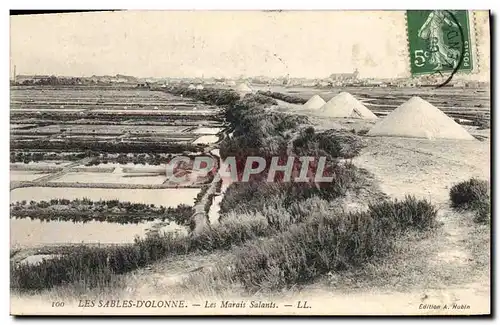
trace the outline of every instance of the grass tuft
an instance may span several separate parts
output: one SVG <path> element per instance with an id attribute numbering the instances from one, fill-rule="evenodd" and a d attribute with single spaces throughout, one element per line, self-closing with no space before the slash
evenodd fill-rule
<path id="1" fill-rule="evenodd" d="M 470 205 L 487 197 L 489 197 L 489 185 L 487 181 L 471 178 L 471 179 L 457 184 L 453 186 L 450 190 L 450 198 L 452 203 L 452 207 L 457 208 L 462 208 L 467 209 Z"/>
<path id="2" fill-rule="evenodd" d="M 380 203 L 370 205 L 369 208 L 370 213 L 375 217 L 387 223 L 383 227 L 402 230 L 411 228 L 421 230 L 432 228 L 436 226 L 437 209 L 427 200 L 418 200 L 413 196 L 406 196 L 404 200 L 385 201 Z"/>
<path id="3" fill-rule="evenodd" d="M 473 211 L 475 216 L 474 221 L 480 223 L 489 223 L 491 216 L 490 187 L 488 181 L 472 178 L 468 180 L 454 185 L 450 190 L 450 198 L 453 208 L 458 209 Z"/>
<path id="4" fill-rule="evenodd" d="M 360 266 L 375 257 L 382 257 L 392 252 L 392 240 L 399 234 L 408 230 L 427 230 L 435 227 L 436 223 L 437 210 L 428 202 L 424 200 L 417 200 L 413 197 L 408 197 L 402 201 L 389 201 L 370 206 L 369 211 L 350 213 L 324 213 L 320 216 L 298 224 L 291 225 L 288 230 L 258 242 L 253 242 L 242 246 L 238 253 L 235 265 L 236 276 L 242 283 L 246 290 L 251 292 L 262 291 L 273 291 L 289 288 L 294 285 L 307 283 L 319 276 L 332 271 L 338 271 L 353 267 Z"/>

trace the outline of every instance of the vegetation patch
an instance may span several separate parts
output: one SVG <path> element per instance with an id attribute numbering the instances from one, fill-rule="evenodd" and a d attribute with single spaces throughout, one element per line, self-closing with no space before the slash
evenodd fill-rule
<path id="1" fill-rule="evenodd" d="M 473 178 L 459 183 L 453 186 L 450 190 L 450 198 L 453 208 L 463 210 L 473 211 L 475 215 L 475 221 L 479 223 L 489 223 L 491 216 L 491 209 L 490 186 L 488 181 Z"/>
<path id="2" fill-rule="evenodd" d="M 94 221 L 107 222 L 111 222 L 123 224 L 133 224 L 150 221 L 159 220 L 165 221 L 166 220 L 175 222 L 181 225 L 187 225 L 190 218 L 194 212 L 193 208 L 187 205 L 181 204 L 174 208 L 172 207 L 156 206 L 153 204 L 147 204 L 124 202 L 116 200 L 107 200 L 93 201 L 86 198 L 73 200 L 61 199 L 53 199 L 49 201 L 30 202 L 22 201 L 11 203 L 10 208 L 10 213 L 12 218 L 24 218 L 37 219 L 43 221 L 59 221 L 86 222 Z"/>
<path id="3" fill-rule="evenodd" d="M 262 105 L 278 105 L 278 102 L 274 99 L 271 97 L 265 95 L 260 92 L 255 93 L 257 94 L 246 94 L 245 97 L 248 97 L 255 102 Z"/>
<path id="4" fill-rule="evenodd" d="M 489 184 L 487 181 L 474 178 L 472 178 L 466 181 L 461 182 L 453 186 L 450 190 L 450 197 L 452 204 L 453 208 L 466 208 L 470 206 L 476 202 L 481 200 L 485 198 L 489 198 Z"/>
<path id="5" fill-rule="evenodd" d="M 299 155 L 307 155 L 316 157 L 343 158 L 352 158 L 358 155 L 363 147 L 363 143 L 361 139 L 352 133 L 333 130 L 329 130 L 321 133 L 316 133 L 313 127 L 309 127 L 303 130 L 302 130 L 293 143 L 294 151 Z"/>
<path id="6" fill-rule="evenodd" d="M 205 213 L 207 213 L 208 215 L 211 205 L 212 207 L 213 201 L 214 199 L 217 194 L 218 193 L 220 192 L 222 185 L 222 179 L 220 179 L 217 183 L 214 192 L 209 194 L 206 201 L 204 208 Z"/>
<path id="7" fill-rule="evenodd" d="M 418 201 L 412 197 L 408 197 L 403 201 L 384 202 L 376 205 L 372 205 L 368 211 L 343 214 L 330 214 L 326 213 L 307 222 L 292 225 L 288 230 L 269 238 L 242 246 L 239 252 L 235 268 L 237 277 L 248 291 L 253 292 L 265 290 L 276 290 L 288 288 L 294 285 L 307 283 L 319 276 L 332 271 L 346 270 L 347 268 L 359 266 L 375 257 L 385 256 L 392 252 L 392 239 L 398 234 L 410 229 L 425 230 L 435 227 L 437 211 L 428 201 Z"/>
<path id="8" fill-rule="evenodd" d="M 204 144 L 196 145 L 187 143 L 167 142 L 135 142 L 137 143 L 127 142 L 91 141 L 80 140 L 76 139 L 65 139 L 65 141 L 52 141 L 45 139 L 28 141 L 14 140 L 11 141 L 11 149 L 34 150 L 49 150 L 72 151 L 78 150 L 89 151 L 115 153 L 163 153 L 167 152 L 173 154 L 187 152 L 202 152 L 204 148 Z"/>
<path id="9" fill-rule="evenodd" d="M 351 162 L 346 164 L 337 164 L 330 169 L 330 173 L 334 179 L 330 182 L 315 183 L 313 182 L 271 182 L 255 180 L 251 182 L 239 182 L 231 184 L 226 191 L 224 196 L 220 203 L 221 209 L 221 213 L 225 214 L 233 211 L 238 212 L 253 212 L 260 211 L 266 203 L 289 208 L 293 208 L 294 205 L 300 205 L 302 201 L 315 196 L 330 201 L 343 196 L 349 191 L 356 193 L 365 188 L 373 187 L 374 185 L 367 177 L 366 171 L 354 166 Z"/>
<path id="10" fill-rule="evenodd" d="M 307 102 L 307 100 L 297 96 L 276 92 L 266 91 L 260 91 L 260 90 L 256 93 L 280 100 L 290 103 L 295 104 L 303 104 Z"/>
<path id="11" fill-rule="evenodd" d="M 10 151 L 10 163 L 22 162 L 26 164 L 31 162 L 48 161 L 77 161 L 82 159 L 88 156 L 86 152 L 64 153 L 48 152 L 40 152 L 34 151 L 30 152 L 16 151 Z"/>
<path id="12" fill-rule="evenodd" d="M 221 154 L 223 158 L 230 156 L 244 157 L 252 155 L 258 155 L 265 157 L 277 154 L 286 148 L 291 132 L 294 132 L 302 124 L 307 123 L 307 118 L 303 116 L 289 115 L 282 113 L 267 110 L 255 99 L 255 95 L 247 95 L 240 101 L 231 106 L 226 109 L 226 120 L 231 123 L 231 129 L 233 136 L 229 137 L 222 141 L 221 146 Z"/>
<path id="13" fill-rule="evenodd" d="M 208 115 L 206 114 L 182 113 L 172 114 L 167 116 L 160 113 L 145 113 L 127 112 L 123 114 L 118 114 L 111 112 L 100 111 L 72 112 L 63 111 L 57 112 L 49 111 L 51 112 L 44 111 L 36 112 L 36 119 L 33 112 L 16 111 L 11 113 L 12 121 L 28 121 L 36 123 L 40 126 L 51 124 L 76 124 L 99 125 L 122 125 L 124 116 L 128 119 L 139 120 L 143 123 L 163 123 L 163 125 L 182 125 L 186 123 L 192 123 L 200 121 L 212 121 L 221 122 L 221 118 L 217 112 Z M 78 123 L 84 118 L 85 123 Z"/>

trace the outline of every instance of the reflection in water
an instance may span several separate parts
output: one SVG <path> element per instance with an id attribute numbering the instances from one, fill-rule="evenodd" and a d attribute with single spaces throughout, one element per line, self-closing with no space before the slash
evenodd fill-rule
<path id="1" fill-rule="evenodd" d="M 77 243 L 89 243 L 114 244 L 133 243 L 136 236 L 145 237 L 149 229 L 153 228 L 160 222 L 148 222 L 137 224 L 123 224 L 93 221 L 84 223 L 78 222 L 65 221 L 43 222 L 39 220 L 23 219 L 11 219 L 10 223 L 11 235 L 11 248 L 18 247 L 26 247 L 42 245 Z M 178 232 L 185 234 L 187 229 L 172 222 L 169 225 L 163 226 L 159 229 L 162 232 Z"/>

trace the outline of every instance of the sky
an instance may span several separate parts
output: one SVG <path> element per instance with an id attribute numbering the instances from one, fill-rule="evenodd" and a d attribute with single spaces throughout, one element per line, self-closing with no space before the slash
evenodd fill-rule
<path id="1" fill-rule="evenodd" d="M 409 76 L 409 61 L 404 11 L 288 11 L 282 12 L 236 11 L 127 11 L 36 15 L 11 17 L 11 75 L 14 64 L 18 74 L 47 74 L 75 76 L 107 75 L 124 74 L 139 77 L 231 77 L 264 75 L 274 77 L 289 75 L 293 77 L 324 78 L 333 73 L 352 72 L 358 68 L 360 78 L 392 78 Z M 476 19 L 476 31 L 480 30 L 479 52 L 486 52 L 479 59 L 483 69 L 472 78 L 481 80 L 489 77 L 489 34 L 487 20 Z"/>

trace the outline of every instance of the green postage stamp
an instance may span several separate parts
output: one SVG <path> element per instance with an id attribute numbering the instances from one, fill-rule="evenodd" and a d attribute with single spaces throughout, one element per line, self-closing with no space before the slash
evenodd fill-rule
<path id="1" fill-rule="evenodd" d="M 407 13 L 407 29 L 411 64 L 411 73 L 415 76 L 417 75 L 441 73 L 446 72 L 451 73 L 472 71 L 473 67 L 471 35 L 469 20 L 469 12 L 466 10 L 409 10 Z"/>

